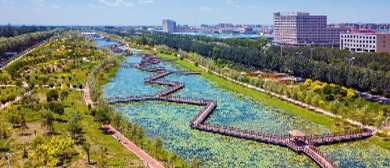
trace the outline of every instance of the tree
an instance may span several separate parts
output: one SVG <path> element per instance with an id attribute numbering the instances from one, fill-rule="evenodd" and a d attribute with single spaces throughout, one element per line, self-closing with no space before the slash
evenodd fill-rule
<path id="1" fill-rule="evenodd" d="M 382 123 L 385 119 L 384 112 L 382 111 L 380 111 L 376 118 L 376 127 L 379 129 L 383 128 L 382 127 Z"/>
<path id="2" fill-rule="evenodd" d="M 159 157 L 160 152 L 163 147 L 163 143 L 162 139 L 158 136 L 156 136 L 155 139 L 154 143 L 155 147 L 155 152 L 158 159 Z"/>
<path id="3" fill-rule="evenodd" d="M 332 112 L 336 114 L 340 114 L 342 109 L 341 108 L 343 105 L 337 100 L 333 101 L 329 104 L 329 110 Z"/>
<path id="4" fill-rule="evenodd" d="M 144 137 L 143 129 L 140 125 L 138 128 L 138 130 L 137 137 L 140 143 L 140 145 L 142 145 L 144 141 L 143 137 Z"/>
<path id="5" fill-rule="evenodd" d="M 53 102 L 48 102 L 45 106 L 47 109 L 57 114 L 62 115 L 64 114 L 64 107 L 61 103 Z"/>
<path id="6" fill-rule="evenodd" d="M 122 120 L 123 118 L 121 113 L 117 112 L 116 111 L 113 115 L 112 120 L 112 122 L 111 122 L 114 127 L 119 128 L 121 126 Z"/>
<path id="7" fill-rule="evenodd" d="M 190 161 L 189 168 L 199 168 L 203 166 L 201 166 L 202 164 L 202 160 L 198 157 L 194 158 L 191 162 Z"/>
<path id="8" fill-rule="evenodd" d="M 68 96 L 69 94 L 69 91 L 66 89 L 62 89 L 60 92 L 60 97 L 63 102 Z"/>
<path id="9" fill-rule="evenodd" d="M 100 108 L 97 111 L 97 112 L 95 116 L 95 117 L 97 120 L 98 121 L 104 124 L 110 123 L 110 119 L 111 120 L 109 115 L 108 112 L 109 111 L 104 110 L 106 109 Z"/>
<path id="10" fill-rule="evenodd" d="M 137 139 L 138 135 L 137 137 L 138 132 L 138 128 L 140 127 L 136 122 L 132 128 L 131 132 L 131 136 L 134 141 L 135 144 L 137 144 Z"/>
<path id="11" fill-rule="evenodd" d="M 8 132 L 6 123 L 1 120 L 0 121 L 0 140 L 5 139 L 8 137 Z M 0 148 L 2 147 L 1 145 Z"/>
<path id="12" fill-rule="evenodd" d="M 50 79 L 46 76 L 41 76 L 39 77 L 41 81 L 42 81 L 45 86 L 49 80 Z"/>
<path id="13" fill-rule="evenodd" d="M 30 157 L 35 157 L 41 164 L 45 164 L 50 167 L 54 167 L 61 163 L 69 156 L 68 154 L 71 149 L 74 145 L 74 141 L 63 138 L 58 138 L 57 136 L 53 136 L 50 140 L 43 143 L 38 144 L 36 149 L 34 153 L 28 155 L 33 155 Z"/>
<path id="14" fill-rule="evenodd" d="M 53 124 L 54 124 L 54 119 L 55 121 L 54 117 L 53 112 L 49 111 L 51 110 L 43 109 L 45 110 L 41 110 L 40 114 L 41 113 L 42 126 L 46 126 L 48 128 L 49 132 L 50 133 L 51 133 Z"/>
<path id="15" fill-rule="evenodd" d="M 9 113 L 8 116 L 8 122 L 10 122 L 14 128 L 17 124 L 20 124 L 21 119 L 19 114 L 20 113 L 16 111 L 13 113 Z"/>
<path id="16" fill-rule="evenodd" d="M 178 158 L 178 157 L 177 153 L 173 151 L 173 153 L 172 151 L 170 155 L 171 157 L 171 162 L 172 168 L 174 167 L 174 163 Z"/>
<path id="17" fill-rule="evenodd" d="M 362 123 L 362 127 L 363 127 L 369 124 L 369 123 L 371 119 L 370 114 L 371 116 L 372 112 L 368 105 L 365 106 L 359 110 L 359 115 L 358 120 Z"/>
<path id="18" fill-rule="evenodd" d="M 58 101 L 56 100 L 60 97 L 59 96 L 57 91 L 53 89 L 53 90 L 48 91 L 46 94 L 47 101 L 49 102 L 55 100 L 53 101 Z"/>
<path id="19" fill-rule="evenodd" d="M 312 97 L 311 102 L 312 105 L 316 107 L 319 107 L 320 101 L 320 96 L 318 95 L 314 95 L 316 96 Z"/>
<path id="20" fill-rule="evenodd" d="M 0 75 L 0 80 L 4 86 L 5 85 L 6 85 L 10 78 L 10 75 L 6 72 L 2 72 Z"/>
<path id="21" fill-rule="evenodd" d="M 98 158 L 97 167 L 100 168 L 104 168 L 106 166 L 107 162 L 107 157 L 106 155 L 107 149 L 104 145 L 103 147 L 101 147 L 99 151 Z"/>
<path id="22" fill-rule="evenodd" d="M 351 89 L 347 89 L 347 97 L 350 99 L 354 97 L 355 97 L 355 90 Z"/>
<path id="23" fill-rule="evenodd" d="M 83 149 L 87 154 L 87 159 L 89 166 L 90 164 L 90 150 L 91 146 L 89 142 L 85 142 L 82 147 L 83 147 Z"/>
<path id="24" fill-rule="evenodd" d="M 79 122 L 81 119 L 81 117 L 79 111 L 76 109 L 72 108 L 69 112 L 68 129 L 71 132 L 72 138 L 76 138 L 76 135 L 81 132 L 82 129 Z"/>

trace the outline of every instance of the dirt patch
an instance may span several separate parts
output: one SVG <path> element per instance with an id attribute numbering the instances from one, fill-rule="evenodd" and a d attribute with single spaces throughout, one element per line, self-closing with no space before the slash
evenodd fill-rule
<path id="1" fill-rule="evenodd" d="M 11 137 L 12 138 L 15 140 L 13 143 L 18 144 L 24 144 L 29 143 L 37 136 L 42 136 L 47 132 L 46 128 L 41 127 L 41 124 L 39 123 L 27 123 L 28 129 L 22 131 L 21 129 L 18 129 L 14 131 Z M 36 136 L 35 134 L 36 132 Z"/>
<path id="2" fill-rule="evenodd" d="M 88 162 L 85 160 L 77 160 L 79 161 L 72 162 L 72 163 L 70 167 L 90 167 L 94 168 L 98 166 L 96 164 L 92 165 L 88 165 Z"/>
<path id="3" fill-rule="evenodd" d="M 37 95 L 39 99 L 39 101 L 40 103 L 45 102 L 47 98 L 46 99 L 46 94 L 42 93 L 38 93 Z"/>

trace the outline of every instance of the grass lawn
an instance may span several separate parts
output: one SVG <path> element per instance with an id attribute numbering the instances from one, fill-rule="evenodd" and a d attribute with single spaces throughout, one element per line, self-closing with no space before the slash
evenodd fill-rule
<path id="1" fill-rule="evenodd" d="M 93 121 L 93 117 L 89 115 L 85 115 L 81 124 L 85 132 L 85 136 L 87 140 L 91 145 L 91 161 L 96 163 L 98 156 L 98 150 L 99 146 L 103 146 L 107 147 L 108 159 L 109 157 L 108 164 L 112 166 L 117 166 L 140 165 L 140 159 L 133 153 L 115 139 L 115 138 L 108 134 L 105 134 L 104 131 L 100 130 L 101 124 Z M 86 159 L 86 154 L 84 151 L 83 154 Z M 115 157 L 115 159 L 112 158 Z"/>
<path id="2" fill-rule="evenodd" d="M 188 70 L 199 72 L 203 71 L 203 69 L 199 67 L 197 67 L 190 63 L 186 61 L 182 60 L 181 61 L 178 57 L 171 55 L 158 53 L 157 56 L 167 59 L 171 59 L 176 60 L 175 63 L 180 65 L 185 68 L 190 69 Z"/>
<path id="3" fill-rule="evenodd" d="M 159 53 L 158 52 L 157 56 L 168 59 L 178 60 L 178 57 L 171 55 Z"/>

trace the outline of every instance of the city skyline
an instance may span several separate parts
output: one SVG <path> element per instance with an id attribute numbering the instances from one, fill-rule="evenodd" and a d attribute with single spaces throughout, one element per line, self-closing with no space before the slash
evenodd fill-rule
<path id="1" fill-rule="evenodd" d="M 0 24 L 24 25 L 95 25 L 99 26 L 106 25 L 124 26 L 143 25 L 161 25 L 161 19 L 173 19 L 179 24 L 185 24 L 198 26 L 203 23 L 208 24 L 226 23 L 241 24 L 264 24 L 271 25 L 273 21 L 272 13 L 277 12 L 286 12 L 290 11 L 299 12 L 309 12 L 314 15 L 328 15 L 328 24 L 337 23 L 389 23 L 389 20 L 384 17 L 379 17 L 386 15 L 386 7 L 390 6 L 390 2 L 385 0 L 365 1 L 359 1 L 345 0 L 339 1 L 331 0 L 318 2 L 314 2 L 306 0 L 298 0 L 293 2 L 285 0 L 269 1 L 258 2 L 253 0 L 244 1 L 224 0 L 210 1 L 168 0 L 87 0 L 82 2 L 74 0 L 54 0 L 50 1 L 46 0 L 0 0 L 0 15 L 7 16 L 0 18 Z"/>

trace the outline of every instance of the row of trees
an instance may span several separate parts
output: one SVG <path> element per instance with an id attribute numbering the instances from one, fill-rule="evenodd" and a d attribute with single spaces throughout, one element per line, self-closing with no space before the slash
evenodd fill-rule
<path id="1" fill-rule="evenodd" d="M 387 72 L 377 71 L 370 69 L 355 67 L 350 67 L 348 62 L 342 61 L 335 63 L 330 63 L 323 61 L 317 61 L 309 56 L 296 56 L 292 50 L 285 53 L 289 55 L 280 56 L 280 47 L 272 47 L 266 51 L 259 48 L 239 46 L 239 44 L 233 45 L 224 42 L 220 40 L 213 42 L 210 37 L 206 40 L 198 40 L 201 38 L 187 35 L 179 35 L 160 33 L 156 33 L 142 32 L 141 36 L 139 32 L 136 34 L 127 33 L 126 36 L 137 40 L 141 38 L 148 40 L 153 39 L 158 44 L 162 44 L 177 49 L 181 49 L 188 52 L 194 52 L 206 57 L 212 58 L 213 60 L 222 59 L 230 60 L 253 68 L 266 69 L 282 72 L 305 78 L 311 78 L 325 82 L 331 83 L 335 83 L 340 85 L 357 89 L 361 91 L 374 91 L 378 93 L 386 92 L 390 92 L 390 76 Z M 123 31 L 116 34 L 124 34 Z M 208 37 L 202 37 L 202 39 L 206 39 Z"/>
<path id="2" fill-rule="evenodd" d="M 390 57 L 389 53 L 384 52 L 378 53 L 353 53 L 346 50 L 341 50 L 337 48 L 332 48 L 310 47 L 284 47 L 283 50 L 284 55 L 296 55 L 297 52 L 302 52 L 303 57 L 312 59 L 316 61 L 320 61 L 324 62 L 328 64 L 337 64 L 341 62 L 348 63 L 348 59 L 354 57 L 353 64 L 351 65 L 366 68 L 377 71 L 390 71 Z"/>
<path id="3" fill-rule="evenodd" d="M 34 32 L 51 30 L 55 28 L 56 27 L 48 26 L 24 26 L 26 25 L 20 26 L 13 26 L 9 24 L 5 26 L 0 26 L 0 37 L 12 37 L 24 34 L 26 34 Z"/>
<path id="4" fill-rule="evenodd" d="M 46 39 L 62 30 L 60 29 L 56 29 L 54 30 L 37 32 L 26 34 L 21 35 L 7 38 L 3 37 L 0 38 L 0 56 L 4 55 L 5 52 L 19 52 L 30 46 L 32 41 L 37 41 L 39 42 Z"/>

